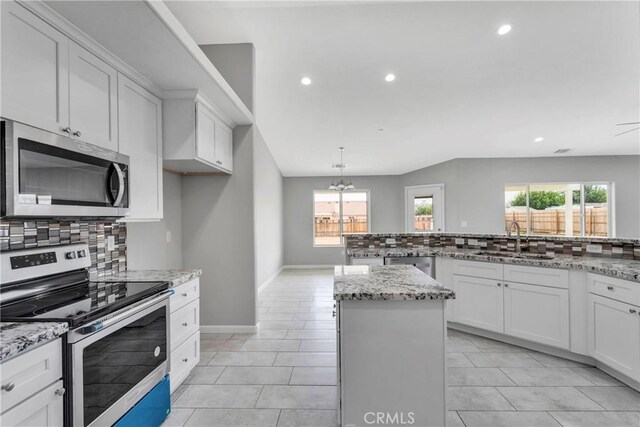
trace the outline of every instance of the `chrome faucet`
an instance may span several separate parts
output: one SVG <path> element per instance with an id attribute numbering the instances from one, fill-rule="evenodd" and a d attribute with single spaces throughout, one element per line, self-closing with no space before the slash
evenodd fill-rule
<path id="1" fill-rule="evenodd" d="M 516 238 L 516 253 L 520 253 L 521 251 L 521 231 L 519 223 L 517 221 L 513 221 L 509 226 L 507 230 L 507 237 L 511 237 L 512 235 L 512 231 L 514 224 L 515 226 L 517 235 Z"/>

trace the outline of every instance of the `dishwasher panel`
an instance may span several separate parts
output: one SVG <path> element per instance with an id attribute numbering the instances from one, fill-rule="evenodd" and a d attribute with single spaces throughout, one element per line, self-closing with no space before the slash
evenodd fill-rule
<path id="1" fill-rule="evenodd" d="M 414 266 L 428 275 L 433 278 L 435 278 L 435 257 L 384 257 L 384 265 L 412 265 Z"/>

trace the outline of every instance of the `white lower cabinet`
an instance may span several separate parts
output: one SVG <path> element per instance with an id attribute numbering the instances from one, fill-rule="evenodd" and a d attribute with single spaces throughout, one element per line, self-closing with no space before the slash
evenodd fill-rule
<path id="1" fill-rule="evenodd" d="M 62 340 L 59 338 L 8 360 L 0 365 L 2 389 L 0 397 L 1 401 L 0 425 L 4 427 L 17 426 L 63 426 L 63 398 L 65 391 L 62 380 Z"/>
<path id="2" fill-rule="evenodd" d="M 64 391 L 62 379 L 24 401 L 11 409 L 0 415 L 0 423 L 3 427 L 18 426 L 59 427 L 63 425 L 63 401 Z"/>
<path id="3" fill-rule="evenodd" d="M 569 349 L 569 297 L 568 290 L 536 285 L 504 282 L 504 332 L 509 335 L 557 347 Z"/>
<path id="4" fill-rule="evenodd" d="M 635 380 L 640 382 L 640 322 L 639 307 L 593 294 L 588 294 L 588 329 L 589 333 L 588 338 L 590 354 L 595 359 L 611 367 L 617 371 Z"/>
<path id="5" fill-rule="evenodd" d="M 456 322 L 500 333 L 504 332 L 503 311 L 503 296 L 502 283 L 496 280 L 492 279 L 453 275 L 453 288 L 456 294 L 455 304 L 453 304 L 453 320 Z"/>
<path id="6" fill-rule="evenodd" d="M 200 348 L 199 311 L 199 279 L 195 279 L 174 288 L 175 294 L 170 297 L 170 388 L 172 392 L 187 378 L 191 371 L 199 362 Z"/>

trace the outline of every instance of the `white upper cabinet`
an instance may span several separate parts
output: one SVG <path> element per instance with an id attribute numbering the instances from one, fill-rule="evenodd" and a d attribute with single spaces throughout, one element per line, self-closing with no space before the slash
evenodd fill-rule
<path id="1" fill-rule="evenodd" d="M 117 73 L 115 69 L 15 2 L 1 2 L 2 21 L 1 34 L 2 117 L 10 119 L 116 151 L 118 147 L 117 130 Z"/>
<path id="2" fill-rule="evenodd" d="M 164 136 L 164 166 L 168 169 L 183 173 L 215 173 L 231 174 L 233 166 L 233 145 L 232 130 L 227 120 L 223 119 L 221 113 L 210 103 L 195 90 L 166 91 L 163 110 Z"/>
<path id="3" fill-rule="evenodd" d="M 141 221 L 162 219 L 163 215 L 162 145 L 162 101 L 122 74 L 118 74 L 118 134 L 120 152 L 130 156 L 130 216 L 124 219 Z"/>
<path id="4" fill-rule="evenodd" d="M 0 50 L 1 60 L 1 116 L 10 119 L 63 135 L 69 123 L 68 49 L 69 43 L 67 37 L 16 3 L 12 2 L 0 2 L 1 16 Z"/>
<path id="5" fill-rule="evenodd" d="M 212 112 L 201 102 L 196 102 L 195 106 L 196 110 L 196 120 L 195 127 L 196 139 L 195 143 L 196 157 L 204 161 L 212 164 L 215 163 L 215 147 L 216 125 L 216 119 Z"/>
<path id="6" fill-rule="evenodd" d="M 72 136 L 86 142 L 116 151 L 118 150 L 117 95 L 117 71 L 109 65 L 90 52 L 73 42 L 69 44 L 69 120 Z"/>
<path id="7" fill-rule="evenodd" d="M 233 138 L 231 129 L 219 122 L 220 123 L 216 126 L 215 133 L 215 164 L 225 170 L 231 172 L 233 168 Z"/>

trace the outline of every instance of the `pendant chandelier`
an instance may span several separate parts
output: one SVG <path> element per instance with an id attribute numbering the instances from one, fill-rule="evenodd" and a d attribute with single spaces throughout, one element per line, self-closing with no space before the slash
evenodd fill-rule
<path id="1" fill-rule="evenodd" d="M 340 153 L 340 163 L 331 166 L 340 170 L 340 178 L 336 181 L 334 180 L 328 188 L 329 190 L 341 192 L 346 191 L 350 191 L 355 189 L 355 187 L 350 181 L 346 182 L 344 179 L 343 174 L 344 167 L 345 169 L 347 165 L 343 161 L 343 155 L 344 147 L 339 147 Z"/>

